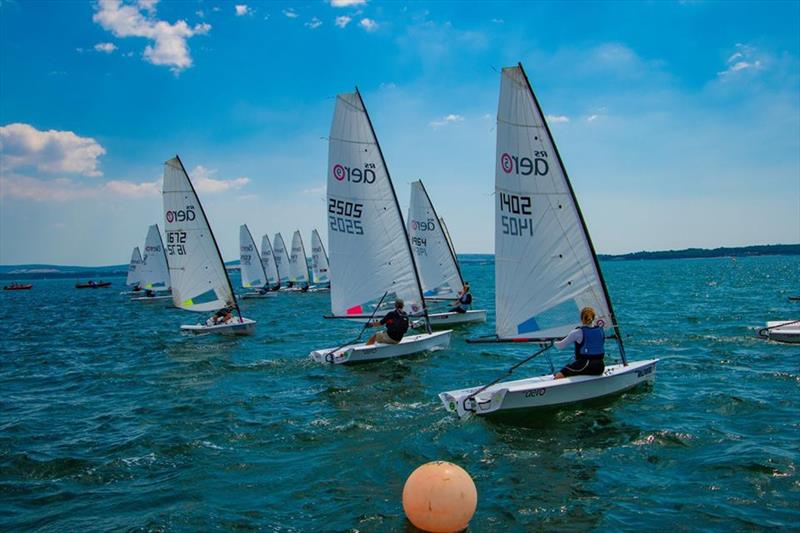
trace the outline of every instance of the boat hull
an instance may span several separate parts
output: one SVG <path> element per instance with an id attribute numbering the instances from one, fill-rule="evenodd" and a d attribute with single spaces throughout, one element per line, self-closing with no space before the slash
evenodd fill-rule
<path id="1" fill-rule="evenodd" d="M 20 286 L 4 286 L 2 290 L 9 291 L 28 290 L 32 289 L 32 285 L 22 285 Z"/>
<path id="2" fill-rule="evenodd" d="M 256 321 L 243 317 L 240 322 L 238 318 L 229 323 L 210 326 L 205 324 L 181 325 L 181 331 L 198 335 L 203 335 L 214 334 L 239 336 L 252 335 L 255 330 Z"/>
<path id="3" fill-rule="evenodd" d="M 405 356 L 427 351 L 434 351 L 447 348 L 450 342 L 451 330 L 447 330 L 430 334 L 406 335 L 399 344 L 384 344 L 378 343 L 368 346 L 364 343 L 350 345 L 337 349 L 332 353 L 334 347 L 312 351 L 310 355 L 316 362 L 325 363 L 342 364 L 373 361 Z"/>
<path id="4" fill-rule="evenodd" d="M 796 321 L 773 321 L 767 322 L 767 327 L 759 332 L 762 337 L 772 341 L 793 344 L 800 344 L 800 322 Z"/>
<path id="5" fill-rule="evenodd" d="M 269 292 L 265 293 L 253 292 L 248 292 L 250 293 L 245 293 L 239 296 L 239 298 L 244 299 L 264 299 L 274 297 L 276 293 Z"/>
<path id="6" fill-rule="evenodd" d="M 129 300 L 133 302 L 146 303 L 152 303 L 168 301 L 172 301 L 172 295 L 159 295 L 158 296 L 154 296 L 148 297 L 146 296 L 134 297 Z"/>
<path id="7" fill-rule="evenodd" d="M 487 314 L 487 310 L 469 310 L 465 313 L 450 312 L 436 313 L 430 313 L 429 318 L 432 327 L 445 327 L 473 323 L 481 323 L 486 322 Z M 424 327 L 424 321 L 415 322 L 415 327 Z"/>
<path id="8" fill-rule="evenodd" d="M 102 282 L 104 283 L 88 284 L 76 284 L 75 287 L 77 289 L 89 289 L 104 288 L 109 287 L 111 286 L 111 282 Z"/>
<path id="9" fill-rule="evenodd" d="M 607 366 L 602 376 L 575 376 L 556 380 L 550 375 L 499 383 L 478 394 L 472 401 L 467 399 L 482 387 L 475 387 L 441 393 L 439 396 L 448 411 L 456 413 L 460 418 L 471 414 L 486 415 L 503 412 L 557 407 L 613 395 L 654 380 L 658 359 L 631 362 L 626 367 L 620 364 Z"/>

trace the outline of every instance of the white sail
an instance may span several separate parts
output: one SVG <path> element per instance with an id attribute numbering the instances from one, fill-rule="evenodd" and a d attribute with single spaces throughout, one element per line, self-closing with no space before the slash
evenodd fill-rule
<path id="1" fill-rule="evenodd" d="M 163 189 L 167 257 L 172 285 L 172 293 L 174 305 L 186 310 L 206 312 L 235 305 L 232 288 L 214 237 L 196 193 L 178 156 L 165 162 Z"/>
<path id="2" fill-rule="evenodd" d="M 279 276 L 273 253 L 272 245 L 270 242 L 269 236 L 265 234 L 262 236 L 261 251 L 261 261 L 266 274 L 269 286 L 273 287 L 279 284 Z"/>
<path id="3" fill-rule="evenodd" d="M 127 278 L 126 281 L 126 285 L 131 286 L 141 284 L 141 275 L 142 259 L 139 247 L 138 246 L 133 249 L 129 265 Z"/>
<path id="4" fill-rule="evenodd" d="M 145 243 L 145 254 L 143 258 L 142 277 L 142 284 L 144 288 L 151 289 L 170 289 L 170 281 L 169 270 L 167 262 L 166 253 L 158 225 L 154 224 L 149 227 Z"/>
<path id="5" fill-rule="evenodd" d="M 290 281 L 294 283 L 305 284 L 309 284 L 308 264 L 304 246 L 299 229 L 293 233 L 291 253 L 289 260 L 289 271 Z"/>
<path id="6" fill-rule="evenodd" d="M 463 284 L 463 277 L 461 274 L 460 265 L 458 262 L 457 255 L 447 226 L 443 217 L 439 217 L 440 224 L 447 240 L 448 245 L 455 260 L 456 267 L 459 273 L 459 277 L 461 278 Z"/>
<path id="7" fill-rule="evenodd" d="M 267 276 L 265 271 L 257 248 L 247 225 L 243 223 L 240 227 L 239 241 L 240 245 L 240 267 L 242 288 L 261 288 L 267 285 Z"/>
<path id="8" fill-rule="evenodd" d="M 463 285 L 455 257 L 451 249 L 442 225 L 438 217 L 425 188 L 421 181 L 416 181 L 411 183 L 411 195 L 408 214 L 408 232 L 425 296 L 451 297 L 456 298 Z"/>
<path id="9" fill-rule="evenodd" d="M 280 284 L 281 286 L 285 286 L 290 280 L 289 267 L 289 259 L 285 244 L 281 234 L 280 233 L 276 233 L 273 240 L 273 256 L 279 276 Z"/>
<path id="10" fill-rule="evenodd" d="M 548 338 L 563 336 L 579 324 L 579 310 L 587 305 L 593 307 L 607 329 L 611 327 L 613 317 L 591 243 L 565 171 L 545 120 L 522 68 L 518 67 L 503 68 L 497 122 L 497 136 L 495 190 L 496 333 L 499 337 Z"/>
<path id="11" fill-rule="evenodd" d="M 334 315 L 360 314 L 368 311 L 368 303 L 377 301 L 386 293 L 403 298 L 406 302 L 406 312 L 419 312 L 424 303 L 403 219 L 392 183 L 365 107 L 358 91 L 338 95 L 330 134 L 327 187 L 330 265 L 335 280 L 331 288 L 331 306 Z"/>
<path id="12" fill-rule="evenodd" d="M 312 232 L 311 242 L 312 248 L 311 262 L 312 266 L 312 280 L 314 284 L 324 284 L 330 282 L 329 271 L 329 263 L 327 254 L 325 248 L 317 230 L 315 228 Z"/>

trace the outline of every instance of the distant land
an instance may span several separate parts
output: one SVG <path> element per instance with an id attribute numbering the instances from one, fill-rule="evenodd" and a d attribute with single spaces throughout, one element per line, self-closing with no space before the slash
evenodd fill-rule
<path id="1" fill-rule="evenodd" d="M 763 256 L 778 255 L 800 255 L 800 244 L 777 244 L 773 245 L 758 245 L 739 247 L 723 247 L 712 249 L 692 248 L 680 250 L 652 251 L 641 251 L 617 255 L 599 254 L 598 258 L 604 261 L 652 260 Z M 127 264 L 93 267 L 38 264 L 22 264 L 20 265 L 0 265 L 0 280 L 46 279 L 51 278 L 94 279 L 127 276 Z M 478 259 L 492 261 L 492 254 L 458 254 L 467 261 Z M 239 270 L 239 260 L 226 262 L 227 270 Z"/>

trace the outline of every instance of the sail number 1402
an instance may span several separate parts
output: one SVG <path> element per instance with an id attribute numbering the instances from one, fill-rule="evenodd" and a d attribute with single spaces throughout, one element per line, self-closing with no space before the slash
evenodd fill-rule
<path id="1" fill-rule="evenodd" d="M 501 214 L 502 233 L 507 235 L 518 236 L 533 235 L 532 200 L 531 196 L 524 196 L 499 192 L 500 211 L 507 214 Z"/>
<path id="2" fill-rule="evenodd" d="M 363 230 L 361 218 L 363 210 L 363 204 L 340 200 L 333 198 L 328 198 L 329 226 L 330 230 L 345 233 L 357 235 L 363 235 Z"/>

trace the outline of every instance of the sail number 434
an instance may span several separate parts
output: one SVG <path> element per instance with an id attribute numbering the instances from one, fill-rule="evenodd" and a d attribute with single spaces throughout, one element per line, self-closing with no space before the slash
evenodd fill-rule
<path id="1" fill-rule="evenodd" d="M 515 236 L 533 235 L 532 201 L 532 197 L 499 192 L 500 212 L 509 214 L 501 214 L 502 233 L 505 234 Z"/>
<path id="2" fill-rule="evenodd" d="M 363 235 L 363 230 L 361 218 L 363 210 L 363 204 L 340 200 L 333 198 L 328 198 L 329 226 L 330 230 L 357 235 Z"/>

